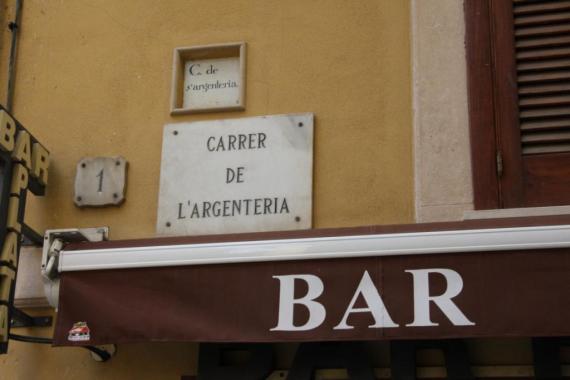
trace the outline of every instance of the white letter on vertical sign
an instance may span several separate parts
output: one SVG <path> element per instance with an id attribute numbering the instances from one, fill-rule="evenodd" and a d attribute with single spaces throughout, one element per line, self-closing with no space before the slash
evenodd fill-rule
<path id="1" fill-rule="evenodd" d="M 380 295 L 371 278 L 367 270 L 365 271 L 358 287 L 341 321 L 333 330 L 339 330 L 354 329 L 354 327 L 347 324 L 347 319 L 351 313 L 371 313 L 374 319 L 375 323 L 368 328 L 398 327 L 398 325 L 393 322 L 382 300 Z M 354 308 L 354 305 L 361 293 L 368 307 L 362 308 Z"/>
<path id="2" fill-rule="evenodd" d="M 317 276 L 311 275 L 287 275 L 285 276 L 272 276 L 280 281 L 279 313 L 277 326 L 269 330 L 272 331 L 304 331 L 313 329 L 321 325 L 325 319 L 326 315 L 326 311 L 324 307 L 320 302 L 313 301 L 323 293 L 324 287 L 323 283 Z M 305 306 L 309 312 L 309 319 L 303 326 L 294 326 L 294 305 L 297 304 Z M 306 282 L 308 288 L 306 296 L 296 299 L 294 297 L 294 288 L 295 280 L 302 280 Z"/>
<path id="3" fill-rule="evenodd" d="M 457 326 L 476 325 L 468 319 L 455 304 L 452 299 L 461 293 L 463 286 L 463 281 L 460 275 L 455 271 L 448 269 L 425 269 L 423 270 L 405 270 L 413 275 L 414 297 L 414 322 L 405 326 L 438 326 L 438 323 L 431 322 L 430 315 L 430 302 L 434 302 L 453 324 Z M 438 296 L 429 296 L 429 273 L 439 273 L 445 277 L 447 284 L 447 288 L 443 294 Z"/>

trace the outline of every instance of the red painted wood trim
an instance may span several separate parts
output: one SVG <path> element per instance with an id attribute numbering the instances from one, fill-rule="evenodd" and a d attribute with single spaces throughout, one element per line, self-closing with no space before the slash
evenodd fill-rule
<path id="1" fill-rule="evenodd" d="M 503 160 L 503 173 L 499 180 L 499 200 L 501 208 L 523 207 L 524 188 L 522 178 L 522 154 L 520 140 L 517 75 L 515 55 L 514 34 L 513 1 L 490 1 L 491 35 L 492 69 L 494 76 L 492 85 L 494 90 L 495 120 L 495 126 L 498 144 Z"/>

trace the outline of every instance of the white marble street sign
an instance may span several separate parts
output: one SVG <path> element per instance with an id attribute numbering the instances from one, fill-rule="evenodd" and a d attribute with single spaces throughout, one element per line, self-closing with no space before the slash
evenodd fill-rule
<path id="1" fill-rule="evenodd" d="M 305 113 L 222 120 L 179 123 L 166 125 L 164 129 L 157 228 L 157 232 L 162 235 L 192 235 L 303 229 L 312 228 L 313 126 L 313 114 Z"/>

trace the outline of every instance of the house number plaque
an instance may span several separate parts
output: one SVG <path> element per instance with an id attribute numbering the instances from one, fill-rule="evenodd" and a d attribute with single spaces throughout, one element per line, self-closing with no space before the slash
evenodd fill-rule
<path id="1" fill-rule="evenodd" d="M 95 207 L 120 205 L 125 199 L 127 161 L 122 157 L 92 157 L 88 158 L 84 158 L 78 162 L 76 170 L 74 203 L 79 207 L 93 206 Z"/>

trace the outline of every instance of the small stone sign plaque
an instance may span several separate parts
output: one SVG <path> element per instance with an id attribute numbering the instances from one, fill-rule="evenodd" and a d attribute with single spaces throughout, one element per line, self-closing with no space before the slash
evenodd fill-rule
<path id="1" fill-rule="evenodd" d="M 111 206 L 119 206 L 125 199 L 127 164 L 125 158 L 119 156 L 117 157 L 87 157 L 82 159 L 78 162 L 76 170 L 74 203 L 79 207 L 94 206 L 94 207 Z"/>
<path id="2" fill-rule="evenodd" d="M 163 235 L 192 235 L 303 229 L 311 228 L 312 224 L 313 117 L 311 113 L 170 124 L 165 126 L 163 140 L 157 232 Z"/>
<path id="3" fill-rule="evenodd" d="M 246 45 L 244 41 L 233 43 L 176 48 L 174 52 L 171 103 L 171 115 L 204 112 L 212 112 L 245 110 L 245 101 Z"/>

